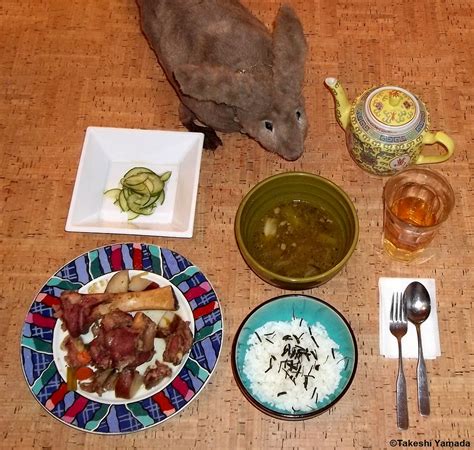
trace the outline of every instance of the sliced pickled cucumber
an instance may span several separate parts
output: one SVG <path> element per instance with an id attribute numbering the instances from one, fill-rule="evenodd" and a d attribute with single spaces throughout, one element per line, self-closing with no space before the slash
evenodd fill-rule
<path id="1" fill-rule="evenodd" d="M 128 199 L 128 197 L 134 192 L 131 189 L 124 187 L 122 190 L 126 199 Z"/>
<path id="2" fill-rule="evenodd" d="M 145 183 L 146 183 L 147 187 L 149 187 L 151 195 L 157 195 L 163 190 L 164 186 L 164 182 L 160 177 L 155 174 L 151 174 L 148 178 Z"/>
<path id="3" fill-rule="evenodd" d="M 130 190 L 134 192 L 143 194 L 150 193 L 150 191 L 147 186 L 144 182 L 134 185 L 129 185 L 125 179 L 123 182 L 122 180 L 122 185 Z"/>
<path id="4" fill-rule="evenodd" d="M 143 167 L 135 167 L 126 172 L 123 178 L 125 179 L 129 177 L 134 176 L 141 173 L 154 173 L 154 172 L 147 168 Z"/>
<path id="5" fill-rule="evenodd" d="M 132 211 L 127 211 L 127 219 L 130 221 L 135 219 L 141 215 Z"/>
<path id="6" fill-rule="evenodd" d="M 160 197 L 161 194 L 157 196 L 151 196 L 149 201 L 145 204 L 142 206 L 147 207 L 154 205 L 155 205 Z M 164 191 L 165 190 L 161 191 L 164 192 Z"/>
<path id="7" fill-rule="evenodd" d="M 104 195 L 108 198 L 115 202 L 117 201 L 121 191 L 121 189 L 117 188 L 113 188 L 115 189 L 110 189 L 104 192 Z"/>
<path id="8" fill-rule="evenodd" d="M 125 212 L 129 210 L 128 202 L 126 198 L 123 190 L 122 190 L 119 195 L 118 199 L 120 208 Z"/>
<path id="9" fill-rule="evenodd" d="M 164 203 L 165 197 L 165 192 L 166 191 L 162 190 L 158 198 L 157 199 L 157 203 L 161 204 L 160 205 Z"/>
<path id="10" fill-rule="evenodd" d="M 149 215 L 153 214 L 158 204 L 163 205 L 165 198 L 165 185 L 171 176 L 171 171 L 164 172 L 161 176 L 149 169 L 144 167 L 135 167 L 126 172 L 120 182 L 121 188 L 110 189 L 104 192 L 104 195 L 114 201 L 114 204 L 118 205 L 123 212 L 127 213 L 128 220 L 133 220 L 142 215 Z"/>
<path id="11" fill-rule="evenodd" d="M 122 184 L 126 184 L 129 186 L 133 186 L 138 185 L 143 183 L 147 180 L 148 176 L 148 173 L 143 172 L 132 176 L 124 177 L 122 183 Z"/>
<path id="12" fill-rule="evenodd" d="M 168 181 L 171 176 L 172 172 L 170 171 L 168 171 L 164 173 L 160 176 L 161 181 L 165 182 Z"/>

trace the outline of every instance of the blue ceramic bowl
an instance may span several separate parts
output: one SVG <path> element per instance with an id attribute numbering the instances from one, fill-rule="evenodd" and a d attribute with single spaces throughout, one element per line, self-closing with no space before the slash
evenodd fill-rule
<path id="1" fill-rule="evenodd" d="M 339 401 L 349 389 L 356 372 L 358 354 L 356 341 L 353 331 L 345 318 L 332 306 L 322 300 L 311 296 L 294 294 L 275 297 L 257 307 L 245 318 L 236 334 L 233 344 L 231 361 L 235 379 L 244 396 L 259 410 L 273 417 L 286 420 L 302 420 L 314 417 L 326 411 Z M 330 338 L 340 346 L 338 350 L 344 357 L 344 368 L 341 373 L 341 379 L 335 391 L 327 397 L 317 403 L 313 409 L 304 413 L 280 409 L 255 397 L 251 390 L 251 383 L 243 369 L 245 356 L 247 351 L 249 338 L 258 328 L 271 321 L 289 321 L 294 318 L 302 318 L 310 325 L 321 324 L 326 330 Z"/>

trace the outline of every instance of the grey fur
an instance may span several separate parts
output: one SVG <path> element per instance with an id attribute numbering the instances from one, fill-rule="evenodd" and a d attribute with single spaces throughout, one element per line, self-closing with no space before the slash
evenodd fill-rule
<path id="1" fill-rule="evenodd" d="M 205 147 L 214 148 L 221 143 L 214 130 L 224 132 L 242 132 L 257 140 L 263 147 L 289 160 L 294 160 L 301 156 L 307 131 L 307 124 L 302 90 L 307 46 L 300 21 L 289 6 L 281 6 L 272 33 L 237 0 L 137 0 L 140 8 L 142 29 L 168 78 L 181 100 L 180 119 L 188 129 L 205 131 Z M 197 120 L 208 127 L 199 127 Z"/>

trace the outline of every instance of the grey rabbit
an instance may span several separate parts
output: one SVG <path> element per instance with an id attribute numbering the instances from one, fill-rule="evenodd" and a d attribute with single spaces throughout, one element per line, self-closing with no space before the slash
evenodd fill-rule
<path id="1" fill-rule="evenodd" d="M 302 156 L 307 129 L 307 123 L 302 88 L 307 47 L 301 23 L 292 9 L 286 4 L 279 9 L 272 33 L 237 0 L 137 0 L 140 10 L 142 29 L 168 79 L 176 91 L 181 101 L 179 111 L 181 123 L 190 131 L 202 131 L 205 135 L 204 147 L 214 149 L 222 143 L 216 132 L 242 132 L 257 140 L 264 148 L 292 161 Z"/>

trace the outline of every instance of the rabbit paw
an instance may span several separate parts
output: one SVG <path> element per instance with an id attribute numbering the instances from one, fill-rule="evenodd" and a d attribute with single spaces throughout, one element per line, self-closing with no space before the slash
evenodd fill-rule
<path id="1" fill-rule="evenodd" d="M 202 130 L 199 130 L 204 133 L 204 141 L 203 145 L 205 149 L 212 150 L 216 150 L 219 146 L 223 145 L 222 141 L 213 129 L 208 127 L 198 127 Z"/>
<path id="2" fill-rule="evenodd" d="M 204 139 L 203 148 L 210 150 L 215 150 L 219 146 L 223 145 L 222 141 L 217 134 L 214 129 L 206 126 L 197 125 L 195 122 L 196 118 L 194 114 L 188 108 L 181 104 L 179 109 L 180 117 L 182 123 L 189 131 L 194 132 L 200 132 L 204 134 Z"/>
<path id="3" fill-rule="evenodd" d="M 208 150 L 216 150 L 219 146 L 223 145 L 222 141 L 217 134 L 213 128 L 207 127 L 198 125 L 192 122 L 185 125 L 188 130 L 192 132 L 199 132 L 204 134 L 204 140 L 203 147 Z"/>

